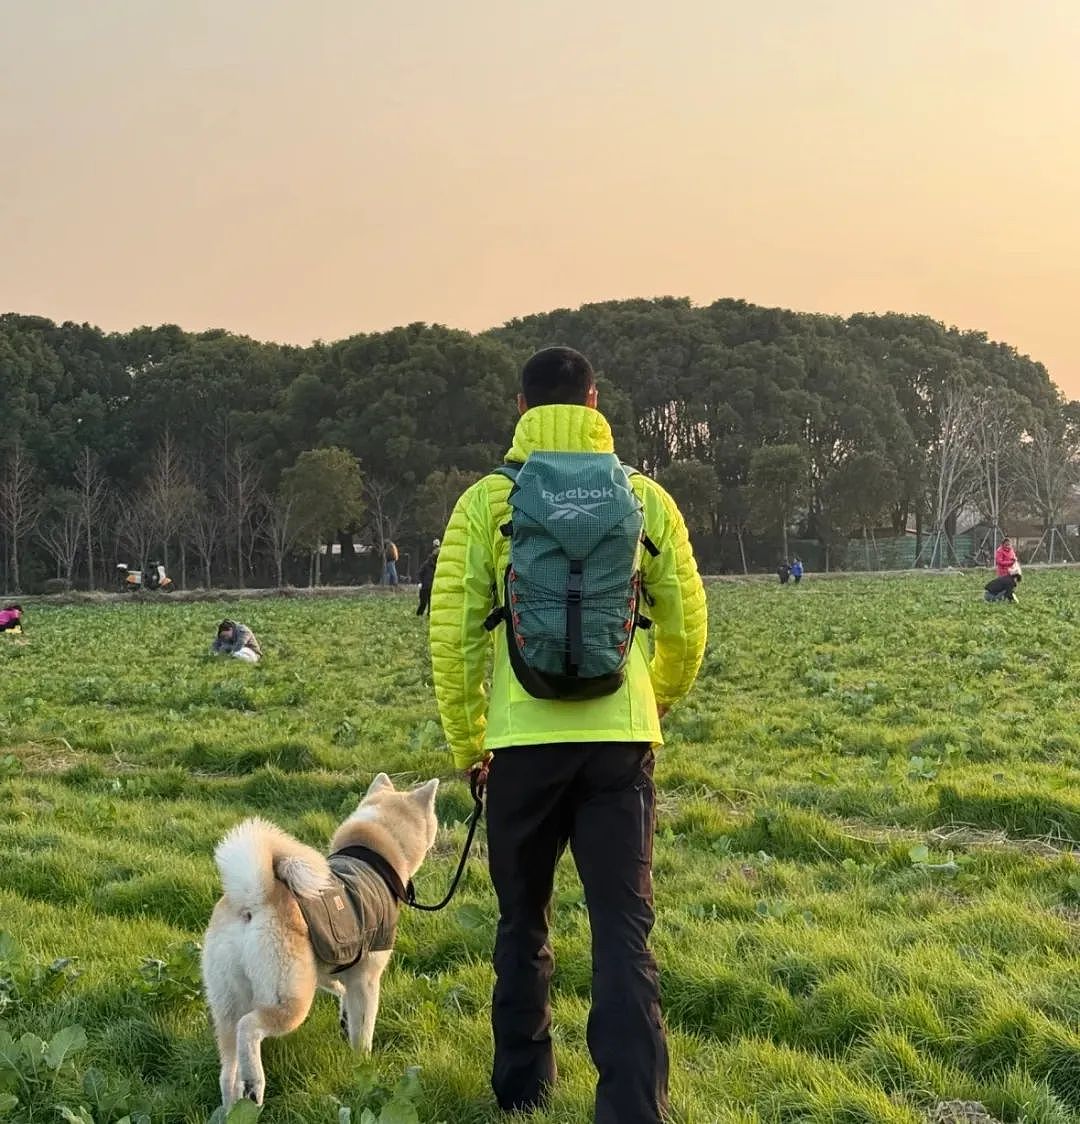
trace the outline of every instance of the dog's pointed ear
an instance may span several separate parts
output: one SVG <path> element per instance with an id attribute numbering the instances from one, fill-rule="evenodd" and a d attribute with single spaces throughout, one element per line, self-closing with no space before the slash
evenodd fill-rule
<path id="1" fill-rule="evenodd" d="M 436 796 L 440 781 L 436 778 L 429 781 L 414 790 L 411 794 L 414 800 L 423 808 L 433 810 Z"/>
<path id="2" fill-rule="evenodd" d="M 394 784 L 386 773 L 381 772 L 375 776 L 368 789 L 365 796 L 370 796 L 384 789 L 394 790 Z"/>

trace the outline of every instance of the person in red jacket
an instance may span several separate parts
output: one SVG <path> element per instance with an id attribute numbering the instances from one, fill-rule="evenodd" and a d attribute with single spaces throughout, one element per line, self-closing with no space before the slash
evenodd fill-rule
<path id="1" fill-rule="evenodd" d="M 1018 559 L 1010 540 L 1006 536 L 996 551 L 995 558 L 996 572 L 999 577 L 1007 576 L 1018 567 Z"/>

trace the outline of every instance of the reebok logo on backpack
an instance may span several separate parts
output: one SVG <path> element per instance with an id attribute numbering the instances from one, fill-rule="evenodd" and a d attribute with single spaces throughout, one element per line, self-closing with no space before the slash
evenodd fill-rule
<path id="1" fill-rule="evenodd" d="M 593 512 L 606 501 L 615 498 L 614 488 L 601 487 L 592 489 L 582 488 L 571 488 L 564 492 L 554 493 L 542 490 L 541 496 L 553 507 L 550 518 L 554 520 L 565 519 L 573 519 L 579 516 L 598 518 Z M 593 502 L 574 502 L 574 501 L 595 501 Z"/>
<path id="2" fill-rule="evenodd" d="M 510 663 L 521 685 L 533 698 L 582 700 L 614 693 L 622 684 L 636 629 L 649 624 L 639 614 L 641 549 L 656 550 L 644 535 L 642 505 L 631 489 L 628 472 L 613 454 L 536 452 L 522 464 L 506 464 L 495 471 L 514 481 L 509 498 L 513 519 L 502 530 L 510 539 L 510 562 L 504 577 L 503 600 L 487 620 L 489 630 L 505 622 Z"/>
<path id="3" fill-rule="evenodd" d="M 604 487 L 591 489 L 581 488 L 571 488 L 563 492 L 555 493 L 548 491 L 542 491 L 541 496 L 553 505 L 559 505 L 569 500 L 603 500 L 615 498 L 615 492 L 613 488 Z"/>

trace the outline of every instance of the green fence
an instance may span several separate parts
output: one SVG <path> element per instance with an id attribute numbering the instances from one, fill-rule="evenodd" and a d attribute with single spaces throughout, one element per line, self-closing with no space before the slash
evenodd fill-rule
<path id="1" fill-rule="evenodd" d="M 870 539 L 865 546 L 861 538 L 851 539 L 845 547 L 831 551 L 827 561 L 824 546 L 815 540 L 789 540 L 790 554 L 801 558 L 809 571 L 841 570 L 852 571 L 912 569 L 916 567 L 918 550 L 916 535 Z M 939 552 L 940 565 L 968 564 L 979 544 L 973 534 L 956 535 L 950 548 L 943 540 Z M 931 545 L 928 535 L 922 539 L 923 556 L 918 565 L 928 566 Z"/>

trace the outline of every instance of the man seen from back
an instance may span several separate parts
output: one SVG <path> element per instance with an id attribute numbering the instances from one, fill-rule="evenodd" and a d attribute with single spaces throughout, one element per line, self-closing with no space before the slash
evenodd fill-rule
<path id="1" fill-rule="evenodd" d="M 598 1076 L 594 1114 L 597 1124 L 656 1124 L 668 1118 L 668 1055 L 660 1005 L 657 965 L 647 945 L 654 918 L 651 866 L 655 817 L 654 748 L 662 743 L 660 720 L 690 689 L 700 668 L 706 637 L 706 601 L 683 519 L 671 497 L 657 483 L 618 464 L 609 423 L 599 411 L 594 372 L 585 357 L 568 348 L 548 348 L 534 355 L 523 369 L 518 422 L 506 463 L 460 496 L 443 539 L 432 595 L 431 642 L 435 691 L 443 724 L 456 764 L 466 772 L 487 768 L 488 863 L 500 911 L 494 954 L 492 1087 L 502 1110 L 528 1112 L 547 1105 L 557 1074 L 551 1035 L 549 924 L 555 867 L 568 844 L 585 892 L 593 943 L 592 1005 L 586 1038 Z M 539 489 L 525 502 L 526 481 L 539 472 L 607 472 L 611 484 Z M 544 588 L 540 563 L 563 552 L 570 572 Z M 524 664 L 554 652 L 566 669 L 538 675 Z M 582 682 L 582 669 L 605 658 L 613 672 Z M 599 531 L 608 504 L 619 511 L 603 536 Z M 528 604 L 528 590 L 543 590 L 546 604 Z M 490 692 L 484 683 L 493 640 L 494 662 Z M 615 613 L 610 642 L 602 626 Z M 529 549 L 534 580 L 524 570 Z"/>

